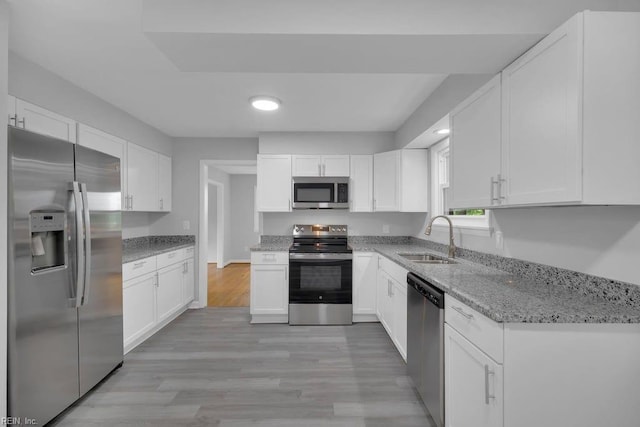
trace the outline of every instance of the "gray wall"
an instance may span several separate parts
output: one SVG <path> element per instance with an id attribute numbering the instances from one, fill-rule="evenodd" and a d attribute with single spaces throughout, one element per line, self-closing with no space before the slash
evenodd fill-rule
<path id="1" fill-rule="evenodd" d="M 217 186 L 209 183 L 208 188 L 208 246 L 207 261 L 210 263 L 216 263 L 217 261 L 217 210 L 218 205 L 217 200 Z"/>
<path id="2" fill-rule="evenodd" d="M 256 175 L 231 175 L 230 184 L 231 212 L 230 223 L 230 235 L 226 237 L 230 239 L 230 249 L 229 260 L 240 261 L 250 261 L 250 256 L 249 247 L 259 243 L 260 232 L 254 232 L 254 190 L 257 183 Z"/>
<path id="3" fill-rule="evenodd" d="M 403 148 L 418 136 L 447 114 L 464 99 L 471 94 L 485 83 L 491 79 L 492 75 L 480 74 L 470 74 L 468 75 L 451 75 L 444 80 L 434 91 L 411 115 L 395 133 L 395 144 L 396 148 Z"/>
<path id="4" fill-rule="evenodd" d="M 7 354 L 7 280 L 4 280 L 7 276 L 7 151 L 7 133 L 3 130 L 0 134 L 0 278 L 0 313 L 5 313 L 0 319 L 0 417 L 6 416 L 6 390 L 7 378 L 6 374 Z M 0 122 L 2 129 L 6 129 L 8 116 L 6 99 L 8 95 L 8 47 L 9 9 L 7 4 L 4 0 L 0 0 Z"/>
<path id="5" fill-rule="evenodd" d="M 171 157 L 173 144 L 172 138 L 137 119 L 131 115 L 68 81 L 11 51 L 9 57 L 9 93 L 17 97 L 106 132 Z"/>
<path id="6" fill-rule="evenodd" d="M 288 132 L 282 133 L 276 132 L 260 133 L 259 140 L 259 153 L 264 154 L 371 154 L 395 149 L 394 142 L 394 133 L 390 132 Z"/>

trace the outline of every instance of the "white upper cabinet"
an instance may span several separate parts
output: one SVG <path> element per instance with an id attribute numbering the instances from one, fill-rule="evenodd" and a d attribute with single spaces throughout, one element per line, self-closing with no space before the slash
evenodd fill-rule
<path id="1" fill-rule="evenodd" d="M 374 155 L 374 211 L 413 212 L 426 212 L 428 197 L 428 163 L 427 150 L 419 149 L 415 150 L 397 150 Z"/>
<path id="2" fill-rule="evenodd" d="M 500 75 L 497 75 L 457 107 L 450 114 L 450 155 L 451 161 L 450 192 L 451 196 L 448 202 L 448 208 L 472 208 L 488 206 L 499 203 L 498 187 L 500 183 L 501 129 L 501 94 Z"/>
<path id="3" fill-rule="evenodd" d="M 373 212 L 373 155 L 350 155 L 350 183 L 349 187 L 350 199 L 350 212 Z"/>
<path id="4" fill-rule="evenodd" d="M 263 212 L 286 212 L 291 211 L 292 179 L 291 155 L 257 155 L 257 210 Z"/>
<path id="5" fill-rule="evenodd" d="M 127 191 L 127 141 L 121 138 L 111 135 L 99 130 L 83 124 L 78 124 L 77 144 L 83 146 L 93 149 L 120 159 L 121 192 L 122 194 L 122 210 L 125 210 L 125 206 Z"/>
<path id="6" fill-rule="evenodd" d="M 503 172 L 502 194 L 509 205 L 563 202 L 578 202 L 582 199 L 581 130 L 583 51 L 583 15 L 579 14 L 557 29 L 513 63 L 502 72 L 503 132 L 502 168 Z"/>
<path id="7" fill-rule="evenodd" d="M 292 155 L 292 176 L 338 176 L 345 177 L 349 176 L 349 155 Z"/>
<path id="8" fill-rule="evenodd" d="M 76 142 L 76 122 L 69 118 L 60 115 L 20 99 L 16 99 L 15 105 L 16 105 L 15 111 L 16 116 L 15 125 L 30 131 L 54 137 L 74 143 Z"/>
<path id="9" fill-rule="evenodd" d="M 172 205 L 172 158 L 158 153 L 158 210 L 166 212 L 171 211 Z"/>
<path id="10" fill-rule="evenodd" d="M 158 192 L 158 153 L 132 143 L 128 143 L 127 159 L 128 161 L 128 198 L 126 206 L 128 210 L 139 211 L 159 211 Z"/>

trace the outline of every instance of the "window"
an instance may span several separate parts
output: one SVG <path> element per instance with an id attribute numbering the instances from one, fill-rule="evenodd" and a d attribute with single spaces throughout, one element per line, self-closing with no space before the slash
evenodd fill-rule
<path id="1" fill-rule="evenodd" d="M 445 139 L 437 143 L 430 148 L 431 162 L 432 194 L 431 201 L 431 210 L 432 216 L 441 215 L 448 215 L 452 220 L 454 226 L 473 228 L 489 228 L 488 212 L 483 209 L 449 209 L 450 180 L 450 171 L 449 138 Z"/>

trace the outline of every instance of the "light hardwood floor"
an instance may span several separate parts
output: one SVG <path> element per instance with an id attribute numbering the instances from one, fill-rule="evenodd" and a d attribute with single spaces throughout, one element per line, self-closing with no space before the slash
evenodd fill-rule
<path id="1" fill-rule="evenodd" d="M 406 373 L 406 366 L 381 325 L 377 323 L 364 323 L 351 326 L 323 326 L 249 325 L 248 308 L 207 308 L 188 311 L 126 356 L 124 366 L 56 422 L 57 427 L 219 426 L 224 427 L 256 426 L 273 427 L 385 427 L 432 426 L 431 422 Z"/>
<path id="2" fill-rule="evenodd" d="M 214 262 L 208 265 L 208 296 L 207 298 L 209 307 L 249 307 L 250 280 L 250 263 L 236 263 L 230 264 L 220 270 Z"/>

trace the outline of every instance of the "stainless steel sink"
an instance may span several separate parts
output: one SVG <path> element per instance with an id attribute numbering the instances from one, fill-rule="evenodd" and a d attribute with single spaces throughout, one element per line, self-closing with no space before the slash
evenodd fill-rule
<path id="1" fill-rule="evenodd" d="M 455 264 L 456 262 L 452 259 L 441 257 L 428 254 L 397 254 L 409 261 L 415 262 L 421 264 Z"/>

